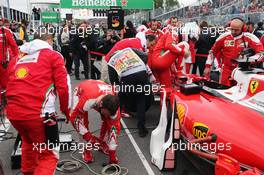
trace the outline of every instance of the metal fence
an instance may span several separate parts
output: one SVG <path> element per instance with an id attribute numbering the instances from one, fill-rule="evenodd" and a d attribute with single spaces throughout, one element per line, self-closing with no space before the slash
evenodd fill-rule
<path id="1" fill-rule="evenodd" d="M 147 20 L 148 21 L 152 19 L 153 18 L 152 13 L 154 12 L 150 11 L 140 11 L 142 12 L 134 13 L 135 14 L 125 16 L 125 21 L 129 20 L 133 22 L 136 26 L 142 23 L 143 20 Z"/>

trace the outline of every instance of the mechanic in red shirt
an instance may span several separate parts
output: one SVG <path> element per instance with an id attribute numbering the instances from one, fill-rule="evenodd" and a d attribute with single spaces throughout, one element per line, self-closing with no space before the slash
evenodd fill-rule
<path id="1" fill-rule="evenodd" d="M 147 35 L 154 35 L 157 39 L 158 40 L 162 37 L 163 33 L 160 29 L 161 27 L 161 23 L 158 21 L 154 19 L 150 22 L 150 28 L 144 33 Z"/>
<path id="2" fill-rule="evenodd" d="M 20 51 L 24 53 L 19 60 L 15 59 L 11 60 L 8 70 L 9 79 L 6 90 L 7 104 L 6 110 L 8 118 L 21 137 L 22 141 L 22 152 L 21 173 L 29 175 L 38 174 L 49 175 L 55 173 L 56 168 L 59 157 L 59 148 L 53 145 L 54 147 L 48 149 L 48 146 L 53 146 L 46 144 L 50 135 L 46 133 L 44 121 L 47 114 L 55 116 L 56 115 L 55 106 L 56 97 L 58 93 L 60 104 L 60 110 L 68 119 L 71 105 L 71 90 L 70 79 L 64 65 L 64 58 L 57 52 L 52 50 L 53 36 L 42 30 L 42 33 L 35 34 L 35 40 L 20 47 Z M 58 133 L 51 133 L 53 134 L 58 136 Z"/>
<path id="3" fill-rule="evenodd" d="M 172 17 L 168 20 L 168 25 L 162 29 L 162 31 L 165 35 L 167 32 L 171 32 L 172 28 L 174 28 L 178 26 L 178 18 L 174 16 Z"/>
<path id="4" fill-rule="evenodd" d="M 210 68 L 215 59 L 215 56 L 219 54 L 220 51 L 222 56 L 221 61 L 223 63 L 218 63 L 218 65 L 222 65 L 222 70 L 220 83 L 227 86 L 231 86 L 230 77 L 233 70 L 236 66 L 237 65 L 232 62 L 232 59 L 238 59 L 242 51 L 246 48 L 252 48 L 255 52 L 256 54 L 260 54 L 264 51 L 263 46 L 259 39 L 254 35 L 250 33 L 246 32 L 247 28 L 245 23 L 242 19 L 238 18 L 234 18 L 233 20 L 232 18 L 230 25 L 230 30 L 232 31 L 229 31 L 221 35 L 220 36 L 216 41 L 207 59 L 205 73 L 207 76 L 210 72 Z M 258 60 L 259 62 L 263 62 L 263 60 Z"/>
<path id="5" fill-rule="evenodd" d="M 0 89 L 5 89 L 6 87 L 7 82 L 8 78 L 7 71 L 7 67 L 10 60 L 17 57 L 18 55 L 18 47 L 15 40 L 14 41 L 13 33 L 8 29 L 3 26 L 3 20 L 0 20 L 0 28 L 1 26 L 0 33 Z"/>
<path id="6" fill-rule="evenodd" d="M 148 48 L 148 65 L 152 71 L 157 81 L 160 82 L 158 73 L 156 69 L 155 70 L 156 65 L 153 66 L 154 49 L 155 49 L 158 42 L 159 42 L 160 47 L 162 45 L 161 42 L 162 44 L 161 40 L 164 41 L 162 40 L 170 34 L 173 35 L 173 40 L 174 38 L 175 43 L 178 43 L 178 34 L 172 34 L 172 30 L 170 30 L 166 32 L 158 41 L 156 39 L 156 42 Z M 171 66 L 171 70 L 174 71 L 174 69 L 176 69 L 175 65 L 173 63 Z M 148 36 L 152 36 L 156 37 L 153 35 L 146 35 Z M 181 62 L 183 59 L 180 58 Z M 176 73 L 176 70 L 175 71 Z"/>
<path id="7" fill-rule="evenodd" d="M 117 138 L 120 132 L 120 118 L 119 103 L 119 99 L 116 95 L 115 97 L 111 86 L 101 81 L 95 80 L 86 80 L 81 83 L 75 88 L 74 93 L 74 100 L 73 109 L 71 113 L 70 120 L 75 128 L 83 137 L 86 141 L 92 144 L 92 148 L 99 150 L 110 156 L 109 157 L 109 164 L 118 164 L 118 160 L 116 154 L 117 142 Z M 91 133 L 89 129 L 88 111 L 93 109 L 100 113 L 102 121 L 100 136 L 99 139 Z M 83 160 L 87 163 L 93 162 L 93 156 L 90 149 L 85 149 L 83 155 Z"/>
<path id="8" fill-rule="evenodd" d="M 187 58 L 190 54 L 189 47 L 188 43 L 186 42 L 177 43 L 176 40 L 178 39 L 175 39 L 173 34 L 169 33 L 163 35 L 161 39 L 159 39 L 153 51 L 151 59 L 152 59 L 152 64 L 150 68 L 154 71 L 152 72 L 156 72 L 157 78 L 159 79 L 160 83 L 166 87 L 172 87 L 171 75 L 171 71 L 170 68 L 176 61 L 180 61 L 181 62 L 183 60 L 177 60 L 178 58 L 182 59 L 183 57 Z M 177 65 L 177 70 L 181 70 L 182 68 L 183 67 L 179 64 L 175 64 Z"/>
<path id="9" fill-rule="evenodd" d="M 186 65 L 186 73 L 189 74 L 191 73 L 191 67 L 195 62 L 195 41 L 196 43 L 195 39 L 191 38 L 193 39 L 188 39 L 187 41 L 190 47 L 190 50 L 191 54 L 186 60 L 185 67 Z"/>
<path id="10" fill-rule="evenodd" d="M 179 33 L 177 38 L 178 42 L 186 41 L 189 45 L 189 49 L 191 54 L 186 58 L 180 57 L 182 58 L 178 58 L 179 61 L 177 63 L 178 71 L 179 71 L 183 70 L 183 66 L 181 66 L 184 58 L 185 60 L 185 72 L 186 74 L 190 74 L 191 66 L 191 65 L 195 63 L 195 43 L 198 37 L 194 36 L 196 35 L 191 33 L 189 34 L 181 34 Z M 182 68 L 179 69 L 179 67 L 180 67 Z"/>

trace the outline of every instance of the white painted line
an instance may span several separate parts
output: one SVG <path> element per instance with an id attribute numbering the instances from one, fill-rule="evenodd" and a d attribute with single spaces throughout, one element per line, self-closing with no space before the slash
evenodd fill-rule
<path id="1" fill-rule="evenodd" d="M 144 166 L 147 171 L 148 175 L 155 175 L 155 174 L 151 168 L 149 164 L 144 155 L 137 144 L 135 140 L 131 134 L 129 130 L 130 129 L 125 129 L 125 131 L 128 136 L 128 138 L 129 138 L 137 153 Z M 124 121 L 122 119 L 120 120 L 123 127 L 123 128 L 127 128 L 127 127 Z"/>

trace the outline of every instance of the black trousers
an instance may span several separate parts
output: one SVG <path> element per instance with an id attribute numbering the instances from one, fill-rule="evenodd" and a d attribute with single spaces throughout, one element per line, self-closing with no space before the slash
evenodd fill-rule
<path id="1" fill-rule="evenodd" d="M 100 79 L 101 74 L 99 70 L 92 64 L 94 64 L 94 60 L 91 59 L 91 79 L 97 80 Z M 91 58 L 95 59 L 99 61 L 103 59 L 102 58 L 101 56 L 91 55 Z"/>
<path id="2" fill-rule="evenodd" d="M 70 50 L 69 46 L 62 46 L 61 50 L 61 54 L 62 54 L 64 58 L 66 63 L 66 67 L 68 74 L 70 74 L 72 70 L 73 59 L 70 55 L 69 52 L 70 54 Z"/>
<path id="3" fill-rule="evenodd" d="M 207 60 L 207 58 L 205 57 L 196 57 L 195 60 L 195 64 L 193 66 L 192 74 L 196 74 L 197 72 L 197 67 L 199 68 L 200 76 L 203 76 L 204 74 L 205 65 Z"/>
<path id="4" fill-rule="evenodd" d="M 150 108 L 151 105 L 154 100 L 154 97 L 151 90 L 151 84 L 149 81 L 148 75 L 147 75 L 146 71 L 139 72 L 125 77 L 122 77 L 120 81 L 118 81 L 118 79 L 117 75 L 115 71 L 112 67 L 109 66 L 108 69 L 110 74 L 109 75 L 111 83 L 119 85 L 119 90 L 120 106 L 121 108 L 125 107 L 126 110 L 130 112 L 136 112 L 136 116 L 138 121 L 137 125 L 138 129 L 145 128 L 146 118 L 146 114 L 145 116 L 146 111 Z"/>
<path id="5" fill-rule="evenodd" d="M 75 53 L 74 57 L 75 71 L 75 77 L 78 78 L 79 78 L 79 70 L 80 66 L 80 62 L 81 60 L 83 65 L 84 71 L 84 75 L 86 79 L 90 78 L 88 77 L 89 73 L 88 56 L 87 54 L 81 51 L 76 53 Z"/>

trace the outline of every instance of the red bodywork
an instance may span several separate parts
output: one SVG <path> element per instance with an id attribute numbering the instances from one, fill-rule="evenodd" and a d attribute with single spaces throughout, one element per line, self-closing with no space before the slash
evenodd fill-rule
<path id="1" fill-rule="evenodd" d="M 216 144 L 219 149 L 217 150 L 215 155 L 222 154 L 226 155 L 231 158 L 237 160 L 238 162 L 251 167 L 255 167 L 264 172 L 264 138 L 263 140 L 264 132 L 264 116 L 261 114 L 241 105 L 234 103 L 226 99 L 214 96 L 206 92 L 202 91 L 199 94 L 185 95 L 178 90 L 174 90 L 171 94 L 171 105 L 174 98 L 176 96 L 177 104 L 177 110 L 179 119 L 181 123 L 181 134 L 189 140 L 192 140 L 198 138 L 204 138 L 214 134 L 217 136 Z M 221 155 L 215 165 L 222 166 Z M 215 149 L 211 142 L 211 150 Z M 235 167 L 231 170 L 237 171 Z M 222 173 L 216 171 L 216 174 Z"/>

